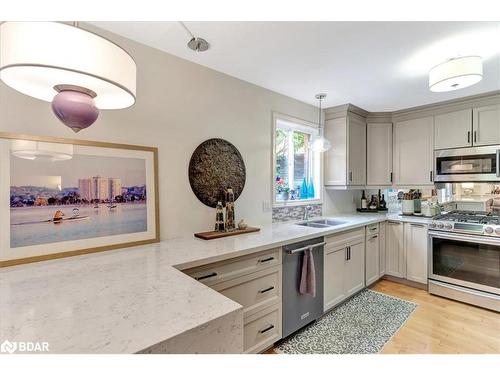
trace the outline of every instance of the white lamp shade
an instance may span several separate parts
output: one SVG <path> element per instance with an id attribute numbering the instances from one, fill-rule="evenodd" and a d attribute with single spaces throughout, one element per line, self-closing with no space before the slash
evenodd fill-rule
<path id="1" fill-rule="evenodd" d="M 319 135 L 314 139 L 311 147 L 314 152 L 323 152 L 327 151 L 331 148 L 331 144 L 329 140 L 326 139 L 323 135 Z"/>
<path id="2" fill-rule="evenodd" d="M 37 159 L 57 161 L 69 160 L 73 158 L 73 144 L 67 144 L 51 143 L 26 140 L 13 140 L 11 143 L 10 150 L 12 155 L 22 159 L 33 160 Z"/>
<path id="3" fill-rule="evenodd" d="M 466 56 L 452 59 L 432 68 L 429 73 L 429 89 L 434 92 L 439 92 L 452 91 L 470 86 L 478 82 L 482 79 L 483 75 L 482 59 L 478 56 Z"/>
<path id="4" fill-rule="evenodd" d="M 50 102 L 57 93 L 54 87 L 58 85 L 72 85 L 89 89 L 97 95 L 94 100 L 97 107 L 101 109 L 116 109 L 129 107 L 135 103 L 136 91 L 136 64 L 130 55 L 120 47 L 104 38 L 76 27 L 54 22 L 6 22 L 0 25 L 0 79 L 15 90 L 38 99 Z"/>

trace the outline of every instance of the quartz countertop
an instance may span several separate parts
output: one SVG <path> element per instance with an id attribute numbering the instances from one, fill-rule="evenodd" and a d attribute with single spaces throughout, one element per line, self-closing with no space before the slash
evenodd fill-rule
<path id="1" fill-rule="evenodd" d="M 176 336 L 240 309 L 240 305 L 184 274 L 181 270 L 243 255 L 319 236 L 323 236 L 383 221 L 387 219 L 407 221 L 413 218 L 382 214 L 348 214 L 331 217 L 346 223 L 328 228 L 314 228 L 296 225 L 290 222 L 275 224 L 263 227 L 260 232 L 206 241 L 191 237 L 179 238 L 148 245 L 10 267 L 0 269 L 0 341 L 49 341 L 52 353 L 134 353 Z"/>

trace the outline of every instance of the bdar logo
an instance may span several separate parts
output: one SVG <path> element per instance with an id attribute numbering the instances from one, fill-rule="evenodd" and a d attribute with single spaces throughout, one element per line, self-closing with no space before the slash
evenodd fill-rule
<path id="1" fill-rule="evenodd" d="M 0 352 L 7 353 L 11 354 L 15 352 L 17 348 L 17 343 L 15 342 L 11 342 L 7 340 L 5 340 L 0 346 Z"/>

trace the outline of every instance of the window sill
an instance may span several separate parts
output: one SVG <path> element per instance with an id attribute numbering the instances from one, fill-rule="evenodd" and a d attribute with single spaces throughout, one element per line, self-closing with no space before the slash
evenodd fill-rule
<path id="1" fill-rule="evenodd" d="M 303 206 L 313 204 L 321 204 L 323 203 L 322 199 L 306 199 L 302 200 L 296 200 L 280 201 L 274 202 L 273 207 L 274 208 L 284 207 Z"/>

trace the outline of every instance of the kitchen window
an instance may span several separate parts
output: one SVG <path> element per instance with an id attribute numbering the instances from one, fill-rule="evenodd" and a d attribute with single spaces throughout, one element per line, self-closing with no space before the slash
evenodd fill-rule
<path id="1" fill-rule="evenodd" d="M 274 191 L 274 205 L 289 204 L 300 204 L 321 199 L 320 153 L 312 151 L 310 147 L 314 138 L 318 132 L 315 124 L 309 123 L 291 118 L 286 118 L 276 117 L 274 131 L 274 179 L 273 183 Z"/>

